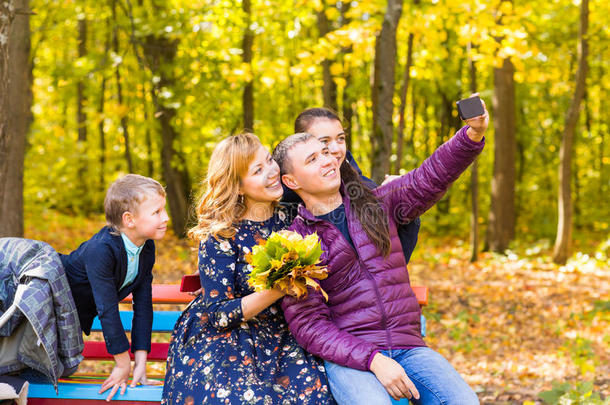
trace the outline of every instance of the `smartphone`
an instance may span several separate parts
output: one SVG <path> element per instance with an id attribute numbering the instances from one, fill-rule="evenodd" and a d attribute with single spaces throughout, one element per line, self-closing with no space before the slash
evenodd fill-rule
<path id="1" fill-rule="evenodd" d="M 197 274 L 193 275 L 187 275 L 183 276 L 180 287 L 180 291 L 183 292 L 193 292 L 199 290 L 201 287 L 200 276 Z"/>
<path id="2" fill-rule="evenodd" d="M 468 98 L 457 101 L 457 106 L 459 114 L 462 120 L 464 120 L 479 116 L 484 115 L 485 111 L 484 110 L 483 104 L 479 96 L 474 96 L 469 98 Z"/>

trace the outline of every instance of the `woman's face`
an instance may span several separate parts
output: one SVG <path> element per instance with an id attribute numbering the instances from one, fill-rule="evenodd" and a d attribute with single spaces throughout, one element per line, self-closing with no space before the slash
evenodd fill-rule
<path id="1" fill-rule="evenodd" d="M 307 129 L 307 132 L 314 136 L 325 145 L 327 146 L 331 155 L 336 158 L 339 165 L 345 160 L 346 154 L 346 135 L 340 121 L 326 118 L 316 118 Z"/>
<path id="2" fill-rule="evenodd" d="M 273 159 L 265 147 L 261 145 L 248 167 L 246 174 L 242 177 L 240 187 L 240 194 L 244 195 L 244 200 L 246 207 L 250 208 L 259 203 L 267 204 L 280 199 L 283 194 L 283 189 L 280 180 L 280 172 L 279 167 Z"/>

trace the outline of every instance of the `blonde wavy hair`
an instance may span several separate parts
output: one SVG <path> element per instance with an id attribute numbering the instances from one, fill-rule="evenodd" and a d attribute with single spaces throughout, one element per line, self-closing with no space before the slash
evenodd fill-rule
<path id="1" fill-rule="evenodd" d="M 236 232 L 236 225 L 243 217 L 246 208 L 239 193 L 241 179 L 246 173 L 249 165 L 262 144 L 257 136 L 251 133 L 243 133 L 238 135 L 234 135 L 224 139 L 216 145 L 209 161 L 207 175 L 202 184 L 202 193 L 196 205 L 196 211 L 198 223 L 188 231 L 188 236 L 197 241 L 205 240 L 211 235 L 215 237 L 232 238 Z"/>

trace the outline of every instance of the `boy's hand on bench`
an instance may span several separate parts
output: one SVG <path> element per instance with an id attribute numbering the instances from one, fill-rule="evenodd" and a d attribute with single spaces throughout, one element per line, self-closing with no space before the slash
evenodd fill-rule
<path id="1" fill-rule="evenodd" d="M 162 381 L 153 380 L 149 380 L 146 375 L 146 369 L 147 351 L 143 350 L 138 350 L 134 352 L 135 361 L 133 373 L 133 378 L 130 387 L 133 388 L 139 384 L 144 385 L 162 385 Z"/>
<path id="2" fill-rule="evenodd" d="M 125 352 L 115 355 L 114 356 L 116 364 L 108 378 L 103 383 L 99 392 L 100 394 L 111 388 L 110 393 L 106 399 L 106 401 L 110 401 L 116 393 L 119 388 L 121 388 L 121 396 L 125 393 L 127 387 L 127 383 L 131 370 L 131 362 L 129 352 L 125 350 Z"/>

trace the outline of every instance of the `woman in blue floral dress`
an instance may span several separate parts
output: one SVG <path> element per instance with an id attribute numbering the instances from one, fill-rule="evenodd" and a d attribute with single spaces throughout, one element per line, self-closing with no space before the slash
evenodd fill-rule
<path id="1" fill-rule="evenodd" d="M 244 257 L 258 241 L 290 224 L 285 211 L 276 204 L 283 192 L 279 177 L 279 168 L 257 137 L 251 134 L 242 134 L 227 138 L 219 143 L 211 156 L 206 181 L 207 187 L 197 206 L 198 222 L 188 235 L 199 242 L 199 271 L 202 287 L 201 293 L 185 310 L 176 324 L 170 345 L 162 404 L 334 404 L 327 382 L 322 363 L 299 346 L 289 331 L 278 303 L 284 293 L 275 289 L 255 293 L 247 282 L 251 268 Z"/>

